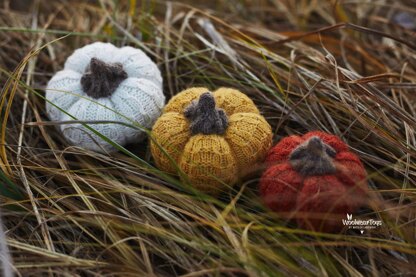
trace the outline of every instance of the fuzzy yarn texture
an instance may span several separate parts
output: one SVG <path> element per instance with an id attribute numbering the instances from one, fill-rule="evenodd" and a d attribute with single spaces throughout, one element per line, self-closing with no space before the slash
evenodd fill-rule
<path id="1" fill-rule="evenodd" d="M 125 72 L 121 63 L 106 63 L 96 58 L 92 58 L 88 67 L 85 72 L 81 78 L 81 85 L 85 93 L 89 96 L 95 98 L 107 97 L 111 96 L 114 92 L 119 86 L 121 82 L 125 80 L 128 76 L 126 72 Z"/>
<path id="2" fill-rule="evenodd" d="M 135 125 L 149 129 L 160 115 L 165 102 L 165 98 L 162 89 L 162 79 L 160 71 L 154 62 L 141 50 L 128 46 L 119 48 L 110 43 L 95 42 L 76 50 L 66 61 L 63 69 L 55 74 L 46 86 L 46 111 L 51 121 L 70 121 L 77 120 L 85 122 L 92 128 L 108 138 L 121 145 L 142 140 L 146 137 L 146 133 L 142 130 L 115 123 L 102 123 L 98 121 L 109 121 Z M 116 150 L 112 145 L 104 140 L 98 135 L 79 123 L 58 125 L 68 143 L 98 152 L 111 152 Z"/>
<path id="3" fill-rule="evenodd" d="M 194 87 L 181 92 L 172 98 L 165 107 L 162 115 L 154 125 L 152 132 L 154 138 L 151 142 L 151 151 L 157 166 L 161 169 L 173 174 L 178 174 L 178 170 L 186 175 L 186 179 L 196 188 L 207 193 L 216 194 L 227 189 L 248 172 L 250 168 L 263 161 L 272 143 L 272 134 L 271 127 L 263 117 L 251 99 L 239 91 L 231 88 L 221 88 L 211 93 L 208 89 L 201 87 Z"/>
<path id="4" fill-rule="evenodd" d="M 191 133 L 194 135 L 200 133 L 208 135 L 209 134 L 216 134 L 223 135 L 228 126 L 228 118 L 224 110 L 215 107 L 215 101 L 214 97 L 210 92 L 206 92 L 201 95 L 198 101 L 195 100 L 185 109 L 184 114 L 187 119 L 191 121 L 190 127 Z"/>
<path id="5" fill-rule="evenodd" d="M 338 232 L 343 228 L 342 221 L 347 213 L 351 214 L 366 203 L 368 189 L 366 180 L 367 174 L 360 160 L 354 153 L 350 152 L 347 145 L 337 136 L 318 131 L 314 131 L 301 136 L 292 135 L 284 138 L 269 151 L 266 160 L 268 167 L 263 174 L 260 181 L 260 194 L 265 204 L 271 209 L 286 218 L 295 219 L 300 227 L 316 231 L 333 232 Z"/>

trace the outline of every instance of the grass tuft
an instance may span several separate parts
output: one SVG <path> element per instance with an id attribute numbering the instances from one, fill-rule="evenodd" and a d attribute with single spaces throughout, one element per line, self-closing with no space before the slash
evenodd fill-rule
<path id="1" fill-rule="evenodd" d="M 0 99 L 0 194 L 2 214 L 14 270 L 17 276 L 344 276 L 384 276 L 413 274 L 416 260 L 416 96 L 416 47 L 414 43 L 416 22 L 403 22 L 404 16 L 416 17 L 411 1 L 189 1 L 175 2 L 153 1 L 43 1 L 7 1 L 0 2 L 0 79 L 2 88 Z M 175 178 L 155 168 L 147 142 L 122 147 L 114 144 L 120 151 L 112 156 L 90 152 L 67 144 L 55 127 L 63 122 L 49 122 L 45 112 L 44 87 L 54 73 L 61 69 L 67 57 L 77 48 L 95 41 L 108 41 L 118 46 L 129 45 L 143 49 L 158 64 L 164 75 L 164 91 L 167 98 L 190 86 L 203 86 L 213 89 L 222 86 L 235 87 L 250 96 L 272 126 L 275 142 L 285 136 L 318 129 L 339 135 L 359 154 L 368 171 L 371 199 L 370 208 L 360 211 L 360 217 L 383 220 L 383 226 L 364 234 L 324 234 L 299 229 L 264 208 L 257 194 L 257 183 L 261 169 L 219 199 L 197 193 Z"/>

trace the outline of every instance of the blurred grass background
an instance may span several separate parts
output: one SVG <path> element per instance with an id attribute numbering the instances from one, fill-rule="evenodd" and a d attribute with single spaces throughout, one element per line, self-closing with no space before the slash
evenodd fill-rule
<path id="1" fill-rule="evenodd" d="M 0 113 L 0 194 L 2 214 L 16 276 L 358 276 L 411 276 L 415 274 L 416 250 L 416 158 L 416 1 L 277 0 L 185 1 L 180 2 L 103 0 L 92 1 L 0 0 Z M 383 226 L 361 235 L 357 233 L 329 234 L 308 232 L 280 219 L 263 207 L 257 193 L 257 183 L 261 169 L 219 199 L 193 193 L 176 179 L 154 168 L 147 142 L 127 146 L 127 150 L 110 156 L 94 153 L 67 145 L 54 126 L 49 126 L 45 111 L 44 88 L 51 76 L 62 67 L 67 57 L 76 49 L 94 41 L 108 41 L 118 46 L 130 45 L 143 49 L 158 64 L 164 75 L 164 90 L 167 98 L 190 86 L 202 85 L 212 89 L 222 86 L 236 87 L 251 97 L 273 128 L 275 143 L 284 136 L 318 129 L 339 135 L 360 155 L 368 171 L 371 194 L 370 207 L 362 210 L 359 217 L 383 220 Z"/>

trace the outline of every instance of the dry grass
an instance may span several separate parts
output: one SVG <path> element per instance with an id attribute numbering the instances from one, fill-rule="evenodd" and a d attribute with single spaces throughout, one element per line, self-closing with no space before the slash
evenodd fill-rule
<path id="1" fill-rule="evenodd" d="M 409 13 L 411 18 L 416 16 L 415 1 L 335 1 L 243 0 L 170 3 L 155 1 L 11 1 L 3 0 L 0 4 L 0 77 L 2 86 L 0 127 L 1 206 L 15 273 L 19 276 L 278 276 L 284 275 L 305 276 L 402 276 L 415 274 L 416 252 L 416 141 L 415 137 L 416 105 L 416 26 L 401 27 L 394 19 L 399 13 Z M 254 100 L 273 127 L 275 142 L 284 136 L 318 129 L 341 135 L 361 157 L 368 171 L 371 196 L 370 208 L 361 211 L 361 216 L 383 220 L 384 226 L 364 235 L 339 235 L 307 232 L 282 221 L 263 207 L 257 196 L 258 174 L 235 187 L 234 191 L 218 199 L 192 193 L 175 179 L 154 168 L 147 143 L 132 145 L 112 156 L 98 154 L 68 146 L 53 126 L 47 125 L 43 89 L 49 78 L 59 69 L 74 49 L 96 40 L 109 41 L 119 46 L 128 44 L 144 49 L 159 65 L 164 75 L 165 93 L 168 98 L 187 87 L 200 84 L 208 87 L 231 86 L 242 90 Z"/>

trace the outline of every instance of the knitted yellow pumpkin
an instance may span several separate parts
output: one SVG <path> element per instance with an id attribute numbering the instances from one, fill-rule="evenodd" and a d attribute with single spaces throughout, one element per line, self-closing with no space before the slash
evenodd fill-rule
<path id="1" fill-rule="evenodd" d="M 233 185 L 238 179 L 242 177 L 257 163 L 263 161 L 272 141 L 271 127 L 261 115 L 253 102 L 244 94 L 237 90 L 229 88 L 221 88 L 212 93 L 205 88 L 200 87 L 188 89 L 174 96 L 165 107 L 162 116 L 156 121 L 152 132 L 151 151 L 157 166 L 161 169 L 170 173 L 178 173 L 175 164 L 186 174 L 188 179 L 194 187 L 207 193 L 216 194 L 222 191 L 229 185 Z"/>

